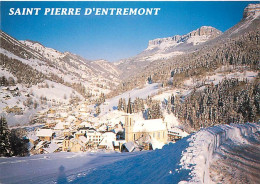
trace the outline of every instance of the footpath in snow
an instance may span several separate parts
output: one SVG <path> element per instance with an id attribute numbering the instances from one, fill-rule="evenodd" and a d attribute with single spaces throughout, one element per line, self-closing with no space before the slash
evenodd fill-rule
<path id="1" fill-rule="evenodd" d="M 61 153 L 42 155 L 20 158 L 0 158 L 0 183 L 97 183 L 163 183 L 178 183 L 182 184 L 187 183 L 203 183 L 207 184 L 217 182 L 223 182 L 222 178 L 215 177 L 221 173 L 221 177 L 229 174 L 229 178 L 226 183 L 236 183 L 236 180 L 230 178 L 230 173 L 223 173 L 222 167 L 216 167 L 216 162 L 225 163 L 225 158 L 229 158 L 232 173 L 236 174 L 242 173 L 243 165 L 245 165 L 248 173 L 245 173 L 252 178 L 242 178 L 242 181 L 258 181 L 254 175 L 260 170 L 260 147 L 260 140 L 259 136 L 260 132 L 260 124 L 251 124 L 241 124 L 221 125 L 200 130 L 196 133 L 182 139 L 174 144 L 165 145 L 162 150 L 128 153 L 112 153 L 108 154 L 104 153 Z M 250 149 L 240 150 L 249 147 Z M 241 151 L 237 153 L 236 150 Z"/>

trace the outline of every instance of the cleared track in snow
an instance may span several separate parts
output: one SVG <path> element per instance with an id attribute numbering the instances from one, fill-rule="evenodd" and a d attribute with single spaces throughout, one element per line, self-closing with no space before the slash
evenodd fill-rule
<path id="1" fill-rule="evenodd" d="M 225 144 L 221 145 L 219 149 L 215 153 L 215 158 L 210 166 L 210 174 L 211 178 L 214 183 L 218 183 L 233 184 L 233 183 L 242 184 L 248 183 L 253 184 L 260 184 L 260 179 L 259 175 L 260 171 L 260 132 L 256 133 L 254 138 L 249 139 L 249 143 L 241 145 L 234 145 L 233 142 L 226 142 Z"/>

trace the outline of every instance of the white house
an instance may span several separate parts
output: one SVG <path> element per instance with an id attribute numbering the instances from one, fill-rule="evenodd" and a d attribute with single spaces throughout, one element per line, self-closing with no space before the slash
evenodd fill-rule
<path id="1" fill-rule="evenodd" d="M 111 150 L 114 150 L 114 143 L 116 140 L 116 134 L 112 132 L 104 132 L 106 133 L 102 134 L 102 138 L 103 138 L 100 144 L 99 143 L 99 148 L 103 148 Z"/>
<path id="2" fill-rule="evenodd" d="M 54 134 L 52 130 L 50 129 L 38 129 L 36 132 L 36 136 L 39 137 L 40 140 L 45 141 L 51 141 L 53 137 L 53 133 Z"/>

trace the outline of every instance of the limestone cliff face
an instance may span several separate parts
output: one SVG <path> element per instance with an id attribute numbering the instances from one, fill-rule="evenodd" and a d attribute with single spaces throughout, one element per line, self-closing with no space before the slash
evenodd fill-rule
<path id="1" fill-rule="evenodd" d="M 167 43 L 167 42 L 171 45 L 183 43 L 188 42 L 186 43 L 191 43 L 195 45 L 200 44 L 198 43 L 204 42 L 208 40 L 212 39 L 222 34 L 222 32 L 215 28 L 210 26 L 203 26 L 187 34 L 180 36 L 182 35 L 176 35 L 172 37 L 163 38 L 159 38 L 154 40 L 150 40 L 147 48 L 152 47 L 159 45 L 163 43 Z M 197 39 L 194 39 L 195 38 Z"/>
<path id="2" fill-rule="evenodd" d="M 260 4 L 249 4 L 244 10 L 243 17 L 244 19 L 250 17 L 256 17 L 260 15 Z"/>

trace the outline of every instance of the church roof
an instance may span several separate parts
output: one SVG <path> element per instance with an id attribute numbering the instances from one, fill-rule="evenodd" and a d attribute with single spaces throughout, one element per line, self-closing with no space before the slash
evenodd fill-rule
<path id="1" fill-rule="evenodd" d="M 40 129 L 36 132 L 36 136 L 41 137 L 51 137 L 53 133 L 54 132 L 50 129 Z"/>
<path id="2" fill-rule="evenodd" d="M 131 100 L 131 98 L 129 98 L 128 103 L 127 109 L 127 113 L 132 114 Z"/>

